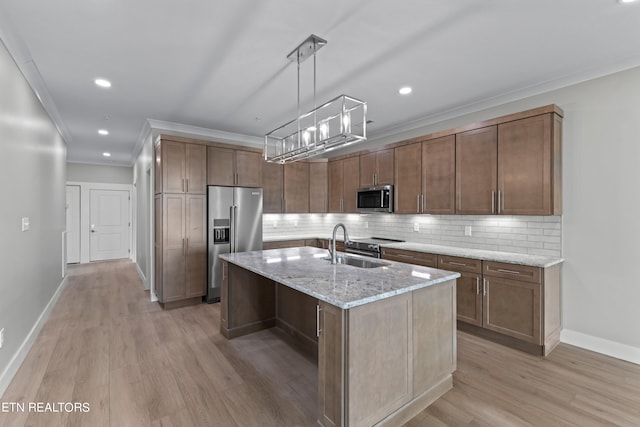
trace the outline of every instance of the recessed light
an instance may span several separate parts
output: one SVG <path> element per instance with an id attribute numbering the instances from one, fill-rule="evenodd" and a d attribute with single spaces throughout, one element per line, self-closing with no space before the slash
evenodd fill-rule
<path id="1" fill-rule="evenodd" d="M 638 0 L 618 0 L 618 1 L 620 4 L 633 3 L 637 1 Z"/>
<path id="2" fill-rule="evenodd" d="M 105 79 L 101 78 L 98 78 L 94 80 L 94 81 L 96 85 L 104 88 L 108 88 L 111 87 L 111 82 Z"/>
<path id="3" fill-rule="evenodd" d="M 109 131 L 104 129 L 100 129 L 99 131 L 98 129 L 98 133 L 101 135 L 108 135 L 109 133 Z"/>
<path id="4" fill-rule="evenodd" d="M 106 157 L 110 157 L 111 155 L 111 153 L 107 152 L 103 152 L 103 156 Z"/>
<path id="5" fill-rule="evenodd" d="M 400 93 L 398 94 L 405 95 L 409 94 L 412 92 L 412 88 L 408 86 L 407 86 L 400 88 L 398 92 Z"/>

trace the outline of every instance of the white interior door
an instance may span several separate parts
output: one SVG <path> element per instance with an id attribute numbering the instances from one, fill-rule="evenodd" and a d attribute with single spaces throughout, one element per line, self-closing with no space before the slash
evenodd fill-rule
<path id="1" fill-rule="evenodd" d="M 67 263 L 80 263 L 80 186 L 74 185 L 68 185 L 66 188 L 66 257 Z"/>
<path id="2" fill-rule="evenodd" d="M 92 190 L 90 192 L 90 260 L 93 261 L 128 258 L 130 248 L 129 191 L 119 190 Z"/>

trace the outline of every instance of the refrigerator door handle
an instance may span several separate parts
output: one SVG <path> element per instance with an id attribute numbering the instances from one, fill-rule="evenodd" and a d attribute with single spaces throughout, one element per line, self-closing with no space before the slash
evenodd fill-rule
<path id="1" fill-rule="evenodd" d="M 235 204 L 233 207 L 234 211 L 233 222 L 234 220 L 233 227 L 234 248 L 234 252 L 236 252 L 238 247 L 238 243 L 237 222 L 237 207 Z"/>
<path id="2" fill-rule="evenodd" d="M 230 246 L 230 251 L 231 253 L 235 252 L 235 226 L 234 205 L 230 206 L 230 234 L 229 238 Z"/>

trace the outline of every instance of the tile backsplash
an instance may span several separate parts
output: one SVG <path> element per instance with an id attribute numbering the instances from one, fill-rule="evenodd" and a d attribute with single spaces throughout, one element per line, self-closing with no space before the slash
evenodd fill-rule
<path id="1" fill-rule="evenodd" d="M 373 236 L 399 239 L 419 243 L 431 244 L 556 257 L 562 257 L 562 216 L 478 216 L 436 215 L 346 214 L 264 214 L 263 219 L 263 234 L 265 238 L 281 236 L 310 235 L 326 236 L 331 233 L 335 224 L 341 222 L 345 224 L 351 237 L 369 237 Z M 465 235 L 465 231 L 470 232 L 471 235 Z"/>

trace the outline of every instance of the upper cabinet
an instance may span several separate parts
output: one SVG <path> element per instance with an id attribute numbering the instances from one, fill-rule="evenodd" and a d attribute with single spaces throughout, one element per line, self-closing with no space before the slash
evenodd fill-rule
<path id="1" fill-rule="evenodd" d="M 359 167 L 360 161 L 359 156 L 356 156 L 338 160 L 330 161 L 328 166 L 329 198 L 329 212 L 336 213 L 353 213 L 357 212 L 356 205 L 357 190 L 359 187 L 359 176 L 360 178 Z"/>
<path id="2" fill-rule="evenodd" d="M 371 187 L 381 185 L 392 185 L 394 180 L 394 149 L 386 149 L 370 153 L 364 154 L 360 156 L 360 187 Z"/>
<path id="3" fill-rule="evenodd" d="M 455 210 L 455 137 L 451 135 L 412 144 L 401 146 L 395 149 L 395 212 L 403 213 L 453 214 Z"/>
<path id="4" fill-rule="evenodd" d="M 214 185 L 256 187 L 262 187 L 262 168 L 263 162 L 262 155 L 258 152 L 210 146 L 207 149 L 207 185 Z"/>
<path id="5" fill-rule="evenodd" d="M 498 212 L 507 215 L 560 215 L 562 210 L 561 199 L 561 120 L 556 114 L 546 114 L 498 125 L 498 166 L 497 187 L 499 199 Z"/>
<path id="6" fill-rule="evenodd" d="M 456 213 L 480 215 L 497 213 L 496 209 L 497 185 L 497 125 L 484 128 L 476 129 L 456 134 L 455 139 L 456 143 Z"/>
<path id="7" fill-rule="evenodd" d="M 456 214 L 542 215 L 558 215 L 562 214 L 561 197 L 561 117 L 555 113 L 544 113 L 456 134 Z"/>
<path id="8" fill-rule="evenodd" d="M 309 211 L 312 213 L 326 213 L 328 210 L 328 162 L 309 162 Z"/>
<path id="9" fill-rule="evenodd" d="M 263 213 L 283 213 L 284 187 L 284 165 L 275 163 L 264 162 L 262 166 L 263 200 Z"/>
<path id="10" fill-rule="evenodd" d="M 161 193 L 178 193 L 205 194 L 206 190 L 206 146 L 198 144 L 193 144 L 174 141 L 161 138 L 154 148 L 155 162 L 154 181 L 156 194 Z"/>
<path id="11" fill-rule="evenodd" d="M 292 162 L 284 165 L 284 213 L 309 213 L 309 164 L 305 162 Z"/>

